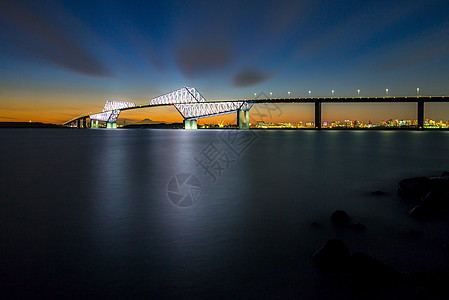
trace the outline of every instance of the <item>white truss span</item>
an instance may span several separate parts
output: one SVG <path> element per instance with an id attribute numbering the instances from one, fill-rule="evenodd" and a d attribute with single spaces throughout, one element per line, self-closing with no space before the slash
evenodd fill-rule
<path id="1" fill-rule="evenodd" d="M 91 120 L 105 121 L 106 122 L 108 121 L 112 113 L 111 111 L 109 112 L 105 112 L 99 113 L 92 115 L 89 116 Z"/>
<path id="2" fill-rule="evenodd" d="M 114 110 L 118 110 L 122 109 L 136 106 L 136 104 L 131 102 L 117 101 L 106 101 L 105 105 L 102 112 Z"/>
<path id="3" fill-rule="evenodd" d="M 106 101 L 105 105 L 103 109 L 102 113 L 95 114 L 89 116 L 91 120 L 106 121 L 104 122 L 115 123 L 122 109 L 136 106 L 136 104 L 135 103 L 120 101 Z"/>
<path id="4" fill-rule="evenodd" d="M 150 100 L 150 105 L 158 105 L 179 104 L 191 103 L 206 102 L 205 98 L 194 88 L 184 87 L 179 89 L 163 95 L 157 97 Z"/>
<path id="5" fill-rule="evenodd" d="M 185 119 L 196 119 L 235 112 L 239 110 L 249 110 L 253 104 L 247 102 L 239 101 L 235 102 L 199 103 L 177 104 L 174 105 L 184 118 Z"/>
<path id="6" fill-rule="evenodd" d="M 253 104 L 245 101 L 228 102 L 224 101 L 216 102 L 206 102 L 206 99 L 194 88 L 185 87 L 160 96 L 152 99 L 148 105 L 174 105 L 179 112 L 180 112 L 184 119 L 197 119 L 235 112 L 239 110 L 247 111 L 251 108 Z M 133 103 L 120 101 L 107 101 L 101 113 L 90 115 L 90 119 L 112 123 L 115 123 L 122 109 L 134 107 L 137 106 Z"/>

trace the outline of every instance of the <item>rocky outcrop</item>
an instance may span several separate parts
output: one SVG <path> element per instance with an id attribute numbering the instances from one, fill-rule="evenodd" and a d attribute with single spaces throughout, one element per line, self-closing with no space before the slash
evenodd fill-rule
<path id="1" fill-rule="evenodd" d="M 350 223 L 351 219 L 347 213 L 345 211 L 341 210 L 335 210 L 331 215 L 331 222 L 332 222 L 339 225 L 347 225 Z"/>
<path id="2" fill-rule="evenodd" d="M 313 257 L 319 268 L 327 274 L 347 280 L 352 283 L 354 288 L 365 290 L 376 290 L 392 286 L 395 284 L 399 276 L 394 270 L 370 256 L 362 252 L 356 252 L 350 255 L 350 250 L 342 240 L 333 239 L 326 242 L 321 248 L 317 250 Z"/>
<path id="3" fill-rule="evenodd" d="M 424 219 L 432 216 L 445 215 L 449 214 L 449 176 L 447 176 L 448 171 L 444 171 L 442 177 L 435 177 L 431 178 L 425 177 L 419 177 L 404 179 L 399 182 L 398 194 L 404 199 L 417 205 L 414 208 L 410 210 L 409 214 L 413 217 L 419 219 Z"/>
<path id="4" fill-rule="evenodd" d="M 416 177 L 412 178 L 404 179 L 399 182 L 398 193 L 403 199 L 410 201 L 418 201 L 424 196 L 431 190 L 431 185 L 430 178 L 426 177 Z"/>
<path id="5" fill-rule="evenodd" d="M 313 256 L 319 267 L 323 270 L 327 272 L 336 273 L 341 273 L 344 271 L 350 256 L 350 250 L 343 241 L 336 239 L 331 239 L 325 243 L 322 247 L 317 250 Z"/>

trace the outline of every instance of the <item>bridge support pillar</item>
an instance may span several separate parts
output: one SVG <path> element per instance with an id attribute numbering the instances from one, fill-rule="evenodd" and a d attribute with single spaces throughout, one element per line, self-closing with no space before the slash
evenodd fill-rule
<path id="1" fill-rule="evenodd" d="M 91 120 L 91 128 L 98 128 L 98 120 Z"/>
<path id="2" fill-rule="evenodd" d="M 315 103 L 315 129 L 320 130 L 321 128 L 321 102 L 317 101 Z"/>
<path id="3" fill-rule="evenodd" d="M 424 101 L 422 100 L 418 100 L 417 105 L 417 115 L 418 125 L 417 127 L 419 131 L 423 130 L 424 126 Z"/>
<path id="4" fill-rule="evenodd" d="M 249 110 L 243 111 L 245 110 L 238 110 L 237 113 L 237 123 L 238 129 L 243 130 L 249 130 Z"/>
<path id="5" fill-rule="evenodd" d="M 79 118 L 77 121 L 77 128 L 81 128 L 81 121 Z"/>
<path id="6" fill-rule="evenodd" d="M 189 120 L 185 119 L 184 122 L 184 126 L 186 130 L 193 130 L 197 129 L 197 120 Z"/>
<path id="7" fill-rule="evenodd" d="M 117 128 L 117 124 L 114 122 L 109 123 L 111 122 L 107 122 L 107 129 L 115 129 Z"/>
<path id="8" fill-rule="evenodd" d="M 87 128 L 87 122 L 86 118 L 81 119 L 83 120 L 82 125 L 83 128 Z"/>

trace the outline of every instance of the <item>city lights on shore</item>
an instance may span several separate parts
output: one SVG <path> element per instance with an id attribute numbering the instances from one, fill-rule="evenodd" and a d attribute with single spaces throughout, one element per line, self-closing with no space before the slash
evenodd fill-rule
<path id="1" fill-rule="evenodd" d="M 369 120 L 365 122 L 357 120 L 331 121 L 322 121 L 322 128 L 333 129 L 366 129 L 375 128 L 379 129 L 386 128 L 415 128 L 419 125 L 417 120 L 411 120 L 389 119 L 376 122 Z M 250 124 L 250 128 L 275 128 L 306 129 L 316 129 L 316 125 L 314 121 L 298 122 L 281 122 L 277 123 L 271 122 L 258 121 L 254 124 Z M 437 121 L 430 119 L 425 119 L 424 124 L 424 128 L 434 129 L 441 128 L 449 128 L 449 121 L 445 122 L 441 120 Z M 230 124 L 231 127 L 236 125 Z"/>

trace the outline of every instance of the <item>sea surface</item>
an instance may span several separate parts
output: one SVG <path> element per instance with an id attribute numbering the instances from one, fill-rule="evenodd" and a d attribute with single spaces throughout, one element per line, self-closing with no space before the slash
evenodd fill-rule
<path id="1" fill-rule="evenodd" d="M 341 292 L 338 287 L 329 285 L 318 271 L 312 259 L 313 253 L 329 238 L 343 239 L 353 251 L 363 251 L 401 272 L 413 271 L 449 265 L 449 257 L 440 246 L 449 240 L 449 227 L 444 221 L 416 222 L 408 216 L 409 204 L 400 201 L 396 195 L 397 185 L 402 178 L 418 176 L 438 176 L 449 167 L 449 131 L 313 131 L 157 130 L 135 129 L 102 130 L 62 129 L 1 129 L 0 134 L 0 284 L 4 296 L 137 297 L 269 297 L 311 299 L 332 299 Z M 337 209 L 346 210 L 354 223 L 363 223 L 368 230 L 360 231 L 336 227 L 329 222 L 330 214 Z M 371 191 L 383 190 L 387 196 L 371 196 Z M 311 226 L 311 222 L 317 222 L 322 228 Z"/>

